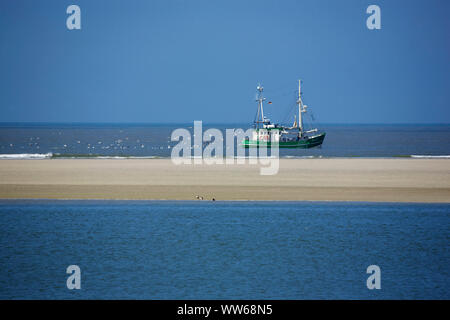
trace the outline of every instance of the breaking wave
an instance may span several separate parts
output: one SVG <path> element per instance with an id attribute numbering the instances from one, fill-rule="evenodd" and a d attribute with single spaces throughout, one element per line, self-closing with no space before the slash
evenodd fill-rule
<path id="1" fill-rule="evenodd" d="M 0 154 L 0 159 L 47 159 L 52 157 L 53 155 L 52 153 L 40 154 L 33 154 L 25 153 L 23 154 Z"/>
<path id="2" fill-rule="evenodd" d="M 439 158 L 450 159 L 450 155 L 411 155 L 411 158 Z"/>

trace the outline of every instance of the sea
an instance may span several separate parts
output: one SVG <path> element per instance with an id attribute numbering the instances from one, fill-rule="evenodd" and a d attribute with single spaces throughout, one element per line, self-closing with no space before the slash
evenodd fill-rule
<path id="1" fill-rule="evenodd" d="M 450 299 L 450 204 L 342 202 L 216 201 L 29 200 L 0 200 L 0 299 Z M 175 143 L 170 139 L 173 129 L 185 128 L 192 132 L 192 124 L 4 124 L 0 125 L 0 159 L 92 158 L 168 158 Z M 321 149 L 280 149 L 280 156 L 288 158 L 317 157 L 450 158 L 450 125 L 323 125 L 327 135 Z M 80 289 L 68 289 L 68 281 L 72 275 L 69 266 L 78 266 Z M 378 266 L 377 280 L 380 288 L 369 289 L 368 282 L 374 275 L 372 266 Z M 247 128 L 243 125 L 204 125 L 204 131 L 208 128 Z"/>
<path id="2" fill-rule="evenodd" d="M 193 123 L 165 124 L 79 124 L 63 123 L 59 124 L 33 123 L 0 123 L 0 158 L 49 158 L 62 157 L 67 158 L 90 157 L 111 157 L 115 158 L 128 157 L 159 158 L 170 158 L 174 146 L 179 142 L 171 140 L 172 132 L 179 128 L 188 130 L 191 134 L 191 147 L 194 148 L 194 140 Z M 434 125 L 415 124 L 401 125 L 356 125 L 318 124 L 319 128 L 327 133 L 322 147 L 307 149 L 279 149 L 280 157 L 292 158 L 313 157 L 450 157 L 450 124 Z M 249 124 L 211 124 L 203 123 L 203 132 L 211 128 L 217 129 L 223 134 L 223 146 L 227 145 L 225 129 L 249 129 Z M 235 149 L 239 147 L 239 141 L 234 141 Z"/>
<path id="3" fill-rule="evenodd" d="M 252 202 L 136 201 L 0 200 L 0 299 L 450 299 L 450 269 L 450 204 L 349 203 L 343 202 Z M 80 268 L 80 289 L 68 290 L 67 285 L 67 266 L 76 265 Z M 380 289 L 368 289 L 367 280 L 371 275 L 366 269 L 374 264 L 380 268 Z"/>

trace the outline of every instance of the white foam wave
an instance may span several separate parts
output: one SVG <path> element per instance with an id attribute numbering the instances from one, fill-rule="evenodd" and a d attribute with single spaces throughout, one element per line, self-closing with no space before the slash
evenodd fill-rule
<path id="1" fill-rule="evenodd" d="M 158 159 L 163 157 L 155 156 L 94 156 L 90 158 L 97 159 Z M 88 156 L 87 158 L 89 158 Z"/>
<path id="2" fill-rule="evenodd" d="M 52 157 L 52 153 L 49 153 L 45 154 L 0 154 L 0 159 L 47 159 Z"/>
<path id="3" fill-rule="evenodd" d="M 285 155 L 287 156 L 283 156 L 279 158 L 292 159 L 309 159 L 322 158 L 322 156 L 295 156 Z"/>
<path id="4" fill-rule="evenodd" d="M 439 158 L 450 159 L 450 155 L 411 155 L 412 158 Z"/>

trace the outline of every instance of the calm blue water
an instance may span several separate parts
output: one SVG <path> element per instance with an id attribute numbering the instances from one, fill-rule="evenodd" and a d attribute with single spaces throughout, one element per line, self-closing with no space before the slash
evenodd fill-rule
<path id="1" fill-rule="evenodd" d="M 403 299 L 407 298 L 430 299 L 450 299 L 450 255 L 449 251 L 450 223 L 450 204 L 398 204 L 291 202 L 209 202 L 145 201 L 0 201 L 0 298 L 45 299 L 49 298 L 188 299 L 329 299 L 333 298 L 352 299 Z M 66 267 L 72 264 L 80 265 L 82 277 L 82 289 L 70 291 L 66 288 Z M 373 264 L 381 267 L 381 290 L 368 290 L 366 286 L 366 267 Z"/>
<path id="2" fill-rule="evenodd" d="M 177 142 L 170 141 L 171 132 L 177 128 L 185 128 L 192 131 L 193 123 L 187 124 L 49 124 L 40 124 L 0 123 L 0 155 L 11 154 L 48 154 L 70 156 L 121 156 L 170 157 L 171 149 Z M 311 149 L 280 149 L 280 157 L 288 156 L 301 157 L 307 156 L 324 157 L 390 157 L 420 155 L 430 155 L 435 156 L 450 155 L 450 125 L 319 125 L 319 128 L 324 130 L 327 134 L 322 147 Z M 249 124 L 203 124 L 204 130 L 213 127 L 225 132 L 225 128 L 249 128 Z"/>

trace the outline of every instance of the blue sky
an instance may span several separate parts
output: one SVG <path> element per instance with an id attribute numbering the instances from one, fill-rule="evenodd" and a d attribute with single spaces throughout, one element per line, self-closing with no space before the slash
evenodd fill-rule
<path id="1" fill-rule="evenodd" d="M 191 122 L 198 119 L 207 122 L 252 122 L 256 107 L 254 100 L 256 83 L 261 82 L 266 89 L 266 96 L 274 103 L 266 107 L 266 112 L 274 118 L 283 118 L 293 99 L 283 94 L 295 91 L 298 77 L 303 79 L 304 98 L 319 122 L 336 123 L 450 123 L 449 97 L 450 87 L 450 18 L 450 1 L 310 0 L 209 1 L 205 0 L 117 1 L 44 0 L 40 1 L 5 0 L 0 2 L 0 121 L 73 122 Z M 66 27 L 66 9 L 72 3 L 81 7 L 82 29 L 69 31 Z M 366 9 L 372 3 L 381 7 L 381 30 L 368 30 L 366 26 Z"/>

